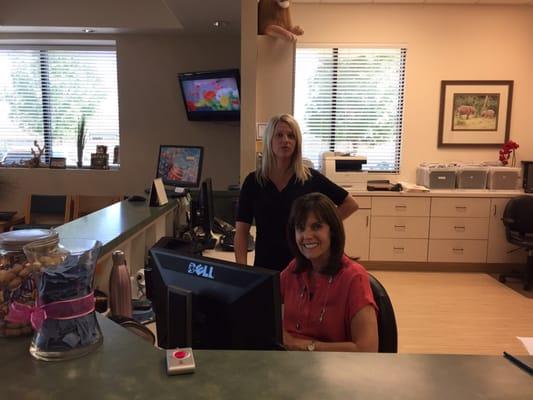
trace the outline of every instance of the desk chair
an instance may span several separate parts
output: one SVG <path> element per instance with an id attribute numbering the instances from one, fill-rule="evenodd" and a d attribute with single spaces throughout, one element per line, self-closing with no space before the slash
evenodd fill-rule
<path id="1" fill-rule="evenodd" d="M 121 201 L 121 196 L 118 195 L 114 196 L 103 196 L 81 195 L 76 195 L 74 198 L 73 211 L 72 218 L 73 220 L 104 208 L 117 202 Z"/>
<path id="2" fill-rule="evenodd" d="M 375 302 L 379 309 L 377 317 L 379 341 L 378 352 L 383 353 L 397 353 L 397 328 L 394 310 L 389 297 L 385 289 L 377 279 L 373 275 L 369 274 L 369 280 Z"/>
<path id="3" fill-rule="evenodd" d="M 516 245 L 528 251 L 527 263 L 523 272 L 513 272 L 499 275 L 500 282 L 505 283 L 507 277 L 522 279 L 524 283 L 523 290 L 530 290 L 533 277 L 533 196 L 520 196 L 511 199 L 507 204 L 504 212 L 502 220 L 505 226 L 506 232 L 506 237 L 508 242 Z"/>
<path id="4" fill-rule="evenodd" d="M 14 230 L 25 229 L 40 228 L 49 229 L 64 224 L 70 220 L 70 209 L 71 199 L 69 195 L 51 195 L 29 194 L 27 200 L 24 224 L 12 226 Z"/>

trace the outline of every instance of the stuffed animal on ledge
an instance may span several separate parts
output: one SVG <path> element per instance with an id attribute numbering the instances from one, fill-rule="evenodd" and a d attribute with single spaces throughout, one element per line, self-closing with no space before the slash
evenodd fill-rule
<path id="1" fill-rule="evenodd" d="M 304 31 L 301 27 L 292 25 L 289 9 L 289 0 L 258 0 L 258 34 L 263 35 L 267 35 L 289 41 L 296 41 L 296 36 L 302 35 Z"/>
<path id="2" fill-rule="evenodd" d="M 32 157 L 28 162 L 28 166 L 31 168 L 35 168 L 40 167 L 41 163 L 41 157 L 44 151 L 44 147 L 40 147 L 36 139 L 33 144 L 37 147 L 37 151 L 34 150 L 32 146 L 31 151 Z"/>

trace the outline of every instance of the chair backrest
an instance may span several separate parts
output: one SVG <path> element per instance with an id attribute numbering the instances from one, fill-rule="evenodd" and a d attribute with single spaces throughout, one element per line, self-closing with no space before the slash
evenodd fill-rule
<path id="1" fill-rule="evenodd" d="M 502 219 L 508 233 L 509 238 L 509 231 L 517 232 L 521 234 L 533 234 L 533 196 L 524 196 L 526 195 L 513 198 L 509 200 L 505 208 Z"/>
<path id="2" fill-rule="evenodd" d="M 68 195 L 52 195 L 30 194 L 27 201 L 27 208 L 25 216 L 25 224 L 40 224 L 54 226 L 62 225 L 70 220 L 70 209 L 71 197 Z"/>
<path id="3" fill-rule="evenodd" d="M 370 284 L 374 298 L 379 310 L 377 318 L 378 326 L 379 344 L 378 351 L 381 353 L 397 353 L 397 328 L 394 310 L 389 297 L 385 289 L 377 279 L 373 275 L 369 274 Z"/>
<path id="4" fill-rule="evenodd" d="M 76 195 L 74 198 L 74 203 L 73 210 L 72 219 L 76 219 L 106 207 L 122 200 L 120 195 L 110 196 L 103 196 L 81 195 Z"/>

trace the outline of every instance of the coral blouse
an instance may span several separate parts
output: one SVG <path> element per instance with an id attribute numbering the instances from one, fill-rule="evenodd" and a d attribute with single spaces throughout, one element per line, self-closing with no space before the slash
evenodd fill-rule
<path id="1" fill-rule="evenodd" d="M 295 261 L 293 259 L 280 275 L 281 294 L 284 305 L 283 327 L 286 331 L 294 336 L 328 342 L 341 342 L 352 341 L 351 332 L 351 319 L 364 307 L 371 304 L 377 311 L 377 307 L 372 294 L 367 271 L 359 264 L 344 255 L 341 261 L 342 266 L 336 275 L 332 276 L 320 274 L 315 274 L 315 285 L 314 292 L 310 294 L 310 284 L 308 272 L 294 273 Z"/>

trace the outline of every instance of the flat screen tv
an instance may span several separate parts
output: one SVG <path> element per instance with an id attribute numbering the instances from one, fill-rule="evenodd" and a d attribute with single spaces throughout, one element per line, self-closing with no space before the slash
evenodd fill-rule
<path id="1" fill-rule="evenodd" d="M 188 120 L 195 121 L 238 121 L 240 118 L 241 103 L 240 98 L 240 77 L 238 69 L 199 72 L 179 73 L 178 77 L 187 114 Z"/>

